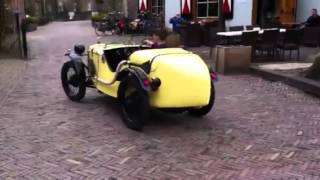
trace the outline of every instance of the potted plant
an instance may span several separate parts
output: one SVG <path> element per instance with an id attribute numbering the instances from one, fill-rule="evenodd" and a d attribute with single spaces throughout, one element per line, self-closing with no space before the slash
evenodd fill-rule
<path id="1" fill-rule="evenodd" d="M 310 79 L 317 80 L 319 81 L 320 79 L 320 57 L 318 54 L 315 58 L 315 60 L 312 66 L 308 69 L 306 73 L 306 77 Z"/>
<path id="2" fill-rule="evenodd" d="M 91 17 L 92 26 L 94 26 L 96 22 L 100 22 L 104 20 L 105 19 L 107 19 L 107 14 L 102 12 L 95 12 L 97 13 L 93 13 Z"/>
<path id="3" fill-rule="evenodd" d="M 39 20 L 39 18 L 33 16 L 27 15 L 26 16 L 26 28 L 27 32 L 35 31 L 37 28 Z"/>

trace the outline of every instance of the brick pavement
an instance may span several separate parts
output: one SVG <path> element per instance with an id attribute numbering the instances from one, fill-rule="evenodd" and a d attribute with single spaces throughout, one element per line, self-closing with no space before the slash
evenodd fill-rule
<path id="1" fill-rule="evenodd" d="M 24 71 L 27 65 L 27 62 L 23 60 L 14 59 L 6 58 L 2 57 L 4 58 L 0 58 L 0 107 L 5 101 L 7 97 L 14 89 L 19 82 Z"/>
<path id="2" fill-rule="evenodd" d="M 320 100 L 280 83 L 272 83 L 250 75 L 221 76 L 217 86 L 217 98 L 215 108 L 208 116 L 200 119 L 186 115 L 173 115 L 154 111 L 143 133 L 134 132 L 125 128 L 120 119 L 119 109 L 115 100 L 90 90 L 82 103 L 75 103 L 68 100 L 62 90 L 59 77 L 64 51 L 76 42 L 82 42 L 88 45 L 95 41 L 94 31 L 89 26 L 89 22 L 73 22 L 67 23 L 57 22 L 41 28 L 28 36 L 32 43 L 35 59 L 29 63 L 27 71 L 16 89 L 8 97 L 6 102 L 0 109 L 0 179 L 143 179 L 250 179 L 254 180 L 285 179 L 320 179 Z"/>

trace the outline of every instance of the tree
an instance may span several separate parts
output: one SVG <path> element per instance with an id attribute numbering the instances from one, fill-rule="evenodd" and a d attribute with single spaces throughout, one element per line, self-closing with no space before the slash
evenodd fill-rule
<path id="1" fill-rule="evenodd" d="M 5 19 L 5 5 L 4 0 L 0 0 L 0 48 L 2 44 L 1 40 L 2 41 L 3 40 L 5 31 L 5 22 L 6 24 Z"/>

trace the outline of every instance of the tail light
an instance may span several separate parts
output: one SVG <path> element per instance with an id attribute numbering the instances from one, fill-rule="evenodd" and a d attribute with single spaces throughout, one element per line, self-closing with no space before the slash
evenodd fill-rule
<path id="1" fill-rule="evenodd" d="M 210 74 L 211 80 L 216 81 L 218 81 L 218 78 L 217 73 L 213 72 L 210 72 Z"/>
<path id="2" fill-rule="evenodd" d="M 144 87 L 145 86 L 149 86 L 150 85 L 150 81 L 147 79 L 143 80 Z"/>
<path id="3" fill-rule="evenodd" d="M 150 86 L 153 91 L 159 90 L 157 89 L 159 88 L 161 84 L 161 80 L 158 78 L 151 78 L 151 80 L 147 79 L 143 80 L 143 85 L 147 87 Z"/>

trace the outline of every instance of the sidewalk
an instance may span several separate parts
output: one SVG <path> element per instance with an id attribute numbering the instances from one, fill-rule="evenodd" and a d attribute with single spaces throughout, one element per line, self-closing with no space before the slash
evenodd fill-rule
<path id="1" fill-rule="evenodd" d="M 253 63 L 251 66 L 251 71 L 256 74 L 262 77 L 271 81 L 280 81 L 301 90 L 312 94 L 320 97 L 320 82 L 318 81 L 309 79 L 304 77 L 304 72 L 313 64 L 310 62 L 285 62 L 287 63 L 281 62 L 283 63 Z"/>
<path id="2" fill-rule="evenodd" d="M 5 101 L 7 97 L 14 89 L 19 82 L 23 73 L 26 68 L 27 64 L 27 61 L 23 60 L 15 59 L 9 59 L 5 58 L 7 59 L 0 59 L 0 107 L 2 106 Z"/>

